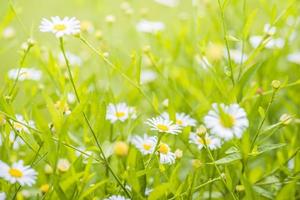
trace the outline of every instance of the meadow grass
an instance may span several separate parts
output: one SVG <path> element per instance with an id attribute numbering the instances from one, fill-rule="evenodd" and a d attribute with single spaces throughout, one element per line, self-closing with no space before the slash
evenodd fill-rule
<path id="1" fill-rule="evenodd" d="M 296 0 L 177 0 L 148 0 L 144 1 L 94 0 L 39 1 L 35 0 L 0 0 L 0 58 L 1 62 L 0 133 L 0 199 L 107 199 L 111 200 L 148 199 L 300 199 L 299 181 L 300 163 L 299 155 L 300 91 L 300 41 L 298 37 L 300 24 L 300 3 Z"/>

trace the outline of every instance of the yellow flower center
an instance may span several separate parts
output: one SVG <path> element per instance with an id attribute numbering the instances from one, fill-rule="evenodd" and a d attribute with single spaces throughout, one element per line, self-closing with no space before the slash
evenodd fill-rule
<path id="1" fill-rule="evenodd" d="M 224 113 L 221 115 L 220 122 L 221 123 L 223 127 L 227 128 L 231 128 L 233 127 L 235 123 L 235 119 L 232 115 L 225 113 Z"/>
<path id="2" fill-rule="evenodd" d="M 207 144 L 205 145 L 207 145 L 211 144 L 211 140 L 208 138 L 204 138 L 206 139 L 199 137 L 198 138 L 198 142 L 204 145 L 204 142 Z M 206 141 L 204 141 L 204 140 L 205 140 Z"/>
<path id="3" fill-rule="evenodd" d="M 55 26 L 54 24 L 54 29 L 57 31 L 62 31 L 66 29 L 66 26 L 63 24 L 56 24 Z"/>
<path id="4" fill-rule="evenodd" d="M 150 150 L 152 146 L 151 144 L 144 143 L 143 146 L 144 149 L 146 150 Z"/>
<path id="5" fill-rule="evenodd" d="M 116 112 L 116 116 L 119 118 L 120 118 L 124 116 L 125 116 L 125 112 Z"/>
<path id="6" fill-rule="evenodd" d="M 176 120 L 176 124 L 178 125 L 182 125 L 183 123 L 183 121 L 181 120 Z"/>
<path id="7" fill-rule="evenodd" d="M 160 131 L 165 132 L 167 132 L 169 129 L 169 127 L 163 124 L 158 124 L 157 127 Z"/>
<path id="8" fill-rule="evenodd" d="M 24 125 L 20 123 L 16 122 L 15 121 L 14 126 L 15 129 L 20 131 L 24 129 Z"/>
<path id="9" fill-rule="evenodd" d="M 161 143 L 163 144 L 160 144 L 158 151 L 163 154 L 167 154 L 169 152 L 169 148 L 168 145 Z"/>
<path id="10" fill-rule="evenodd" d="M 19 178 L 23 176 L 22 170 L 21 172 L 20 170 L 15 168 L 11 168 L 10 170 L 9 168 L 9 173 L 12 177 Z"/>

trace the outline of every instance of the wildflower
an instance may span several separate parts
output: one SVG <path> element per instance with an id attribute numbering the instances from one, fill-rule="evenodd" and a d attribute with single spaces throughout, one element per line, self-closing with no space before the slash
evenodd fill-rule
<path id="1" fill-rule="evenodd" d="M 136 118 L 136 112 L 134 108 L 132 107 L 127 106 L 127 104 L 126 103 L 122 103 L 114 104 L 110 103 L 107 108 L 106 119 L 110 121 L 112 122 L 110 123 L 116 123 L 114 122 L 119 121 L 123 122 L 129 118 L 134 119 Z"/>
<path id="2" fill-rule="evenodd" d="M 122 141 L 119 141 L 115 143 L 114 148 L 114 153 L 118 156 L 126 156 L 128 153 L 129 148 L 127 144 L 128 143 L 126 143 Z"/>
<path id="3" fill-rule="evenodd" d="M 170 7 L 176 7 L 178 5 L 179 1 L 180 0 L 155 0 L 155 2 L 156 2 L 163 5 Z"/>
<path id="4" fill-rule="evenodd" d="M 140 80 L 141 84 L 145 84 L 155 81 L 157 77 L 157 73 L 155 71 L 151 70 L 143 70 L 141 71 Z"/>
<path id="5" fill-rule="evenodd" d="M 116 20 L 116 17 L 113 15 L 108 15 L 105 17 L 105 21 L 109 24 L 113 24 Z"/>
<path id="6" fill-rule="evenodd" d="M 230 57 L 234 62 L 234 63 L 238 64 L 242 63 L 249 58 L 248 57 L 248 56 L 239 49 L 231 49 L 230 52 Z M 224 51 L 224 55 L 227 57 L 228 55 L 227 51 Z"/>
<path id="7" fill-rule="evenodd" d="M 296 53 L 289 54 L 287 57 L 287 60 L 290 62 L 300 65 L 300 52 L 296 52 Z"/>
<path id="8" fill-rule="evenodd" d="M 161 31 L 165 29 L 165 27 L 164 23 L 160 22 L 149 21 L 145 20 L 141 20 L 141 22 L 140 20 L 136 26 L 137 31 L 145 33 L 150 33 L 154 34 Z"/>
<path id="9" fill-rule="evenodd" d="M 291 123 L 293 119 L 294 118 L 290 115 L 288 114 L 285 114 L 281 115 L 279 120 L 283 125 L 287 125 Z"/>
<path id="10" fill-rule="evenodd" d="M 276 90 L 280 88 L 281 84 L 282 83 L 278 80 L 273 80 L 271 84 L 274 90 Z"/>
<path id="11" fill-rule="evenodd" d="M 171 121 L 160 116 L 157 116 L 159 117 L 148 119 L 145 123 L 151 127 L 151 130 L 156 131 L 163 133 L 167 133 L 176 135 L 181 131 L 181 127 L 179 125 L 175 124 Z"/>
<path id="12" fill-rule="evenodd" d="M 48 164 L 47 163 L 44 167 L 44 172 L 47 174 L 52 174 L 53 172 L 53 168 Z"/>
<path id="13" fill-rule="evenodd" d="M 71 114 L 71 110 L 69 108 L 68 104 L 66 102 L 62 101 L 57 101 L 54 105 L 54 106 L 57 110 L 62 112 L 62 113 L 66 115 L 70 115 Z"/>
<path id="14" fill-rule="evenodd" d="M 43 184 L 42 186 L 41 184 L 40 190 L 43 194 L 47 193 L 49 191 L 50 187 L 50 185 L 48 184 Z"/>
<path id="15" fill-rule="evenodd" d="M 154 152 L 157 141 L 157 137 L 153 136 L 149 136 L 146 134 L 145 133 L 143 137 L 139 136 L 133 136 L 131 140 L 131 142 L 143 155 L 152 154 Z"/>
<path id="16" fill-rule="evenodd" d="M 260 44 L 262 44 L 268 49 L 280 49 L 284 47 L 285 43 L 284 39 L 280 38 L 268 38 L 264 40 L 263 36 L 262 36 L 255 35 L 250 37 L 250 44 L 251 44 L 253 48 L 257 48 Z"/>
<path id="17" fill-rule="evenodd" d="M 76 102 L 76 97 L 74 93 L 69 92 L 67 95 L 67 99 L 68 103 L 72 104 Z"/>
<path id="18" fill-rule="evenodd" d="M 237 104 L 226 105 L 222 104 L 218 104 L 214 103 L 212 106 L 212 108 L 205 117 L 204 120 L 206 127 L 210 129 L 211 133 L 216 135 L 223 139 L 228 140 L 234 137 L 235 136 L 239 138 L 241 137 L 245 129 L 248 127 L 249 123 L 245 112 L 243 108 L 242 108 Z"/>
<path id="19" fill-rule="evenodd" d="M 174 153 L 177 159 L 178 159 L 182 158 L 183 154 L 183 151 L 179 149 L 176 149 Z"/>
<path id="20" fill-rule="evenodd" d="M 203 166 L 203 162 L 202 164 L 201 160 L 197 159 L 193 159 L 192 162 L 192 166 L 195 168 L 199 168 Z"/>
<path id="21" fill-rule="evenodd" d="M 0 200 L 5 200 L 6 198 L 6 193 L 2 192 L 0 192 Z"/>
<path id="22" fill-rule="evenodd" d="M 62 158 L 64 159 L 59 159 L 57 165 L 57 169 L 61 172 L 67 172 L 69 170 L 70 166 L 70 162 L 66 159 Z"/>
<path id="23" fill-rule="evenodd" d="M 23 162 L 21 159 L 20 161 L 13 163 L 12 166 L 10 166 L 5 163 L 1 161 L 0 162 L 0 177 L 13 184 L 17 182 L 22 186 L 28 185 L 26 186 L 31 186 L 35 183 L 36 179 L 37 172 L 29 166 L 24 166 Z"/>
<path id="24" fill-rule="evenodd" d="M 209 60 L 214 61 L 218 61 L 223 58 L 224 47 L 220 44 L 218 44 L 210 43 L 207 48 L 205 52 L 206 52 L 206 55 Z"/>
<path id="25" fill-rule="evenodd" d="M 6 119 L 5 115 L 1 114 L 0 115 L 0 125 L 4 125 L 6 123 Z"/>
<path id="26" fill-rule="evenodd" d="M 189 142 L 197 145 L 199 150 L 201 150 L 206 144 L 208 148 L 212 150 L 219 148 L 221 145 L 221 140 L 219 138 L 215 137 L 207 136 L 207 135 L 203 137 L 200 136 L 196 133 L 191 133 L 189 138 Z"/>
<path id="27" fill-rule="evenodd" d="M 204 69 L 206 70 L 207 69 L 211 68 L 212 66 L 211 64 L 205 56 L 195 55 L 195 59 L 198 64 Z"/>
<path id="28" fill-rule="evenodd" d="M 185 113 L 181 112 L 182 113 L 176 113 L 176 123 L 178 126 L 185 127 L 192 126 L 196 126 L 196 120 L 190 117 L 191 116 Z M 168 113 L 164 112 L 165 113 L 161 113 L 163 114 L 161 115 L 164 119 L 169 120 L 169 116 Z"/>
<path id="29" fill-rule="evenodd" d="M 13 124 L 14 129 L 20 132 L 23 131 L 27 133 L 29 133 L 30 132 L 28 128 L 29 127 L 30 127 L 34 128 L 35 126 L 35 125 L 34 121 L 30 120 L 27 123 L 24 119 L 22 115 L 18 114 L 16 114 L 16 121 L 12 120 L 11 119 L 12 126 Z"/>
<path id="30" fill-rule="evenodd" d="M 94 31 L 94 27 L 92 22 L 88 21 L 82 21 L 80 25 L 80 29 L 84 32 L 91 33 Z"/>
<path id="31" fill-rule="evenodd" d="M 12 27 L 8 27 L 4 29 L 2 33 L 3 38 L 8 39 L 9 39 L 13 38 L 16 34 L 16 32 L 14 28 Z"/>
<path id="32" fill-rule="evenodd" d="M 8 78 L 12 80 L 14 80 L 18 79 L 18 81 L 31 80 L 35 81 L 39 81 L 40 80 L 42 76 L 42 72 L 41 71 L 34 68 L 25 68 L 17 69 L 18 68 L 9 70 L 8 74 Z"/>
<path id="33" fill-rule="evenodd" d="M 128 200 L 130 199 L 123 197 L 125 196 L 117 195 L 113 195 L 109 197 L 104 199 L 105 200 Z"/>
<path id="34" fill-rule="evenodd" d="M 55 17 L 51 17 L 51 20 L 50 20 L 43 18 L 40 27 L 40 31 L 43 32 L 52 32 L 58 38 L 59 38 L 65 35 L 75 35 L 80 33 L 80 21 L 79 21 L 74 17 L 70 18 L 68 17 L 64 17 L 62 20 L 60 17 L 56 16 Z"/>
<path id="35" fill-rule="evenodd" d="M 175 163 L 176 157 L 176 155 L 172 152 L 171 152 L 170 148 L 167 144 L 163 143 L 162 142 L 159 146 L 158 151 L 161 165 L 162 164 L 171 164 Z"/>
<path id="36" fill-rule="evenodd" d="M 276 27 L 274 26 L 269 25 L 271 24 L 265 24 L 264 27 L 264 32 L 269 35 L 274 35 L 276 32 Z"/>
<path id="37" fill-rule="evenodd" d="M 78 67 L 82 66 L 83 61 L 82 60 L 80 57 L 68 51 L 65 53 L 70 65 L 70 66 L 74 66 Z M 58 59 L 59 65 L 64 66 L 66 65 L 65 59 L 63 54 L 61 51 L 58 55 Z"/>
<path id="38" fill-rule="evenodd" d="M 24 145 L 25 143 L 21 138 L 14 134 L 16 133 L 13 131 L 11 131 L 9 135 L 9 140 L 11 144 L 12 142 L 12 146 L 14 150 L 16 150 L 20 148 L 20 146 Z"/>

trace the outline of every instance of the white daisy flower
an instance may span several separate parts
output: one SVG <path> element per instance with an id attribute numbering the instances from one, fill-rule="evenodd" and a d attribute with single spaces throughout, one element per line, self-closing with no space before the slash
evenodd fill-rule
<path id="1" fill-rule="evenodd" d="M 75 151 L 76 156 L 78 157 L 82 156 L 83 160 L 84 165 L 85 164 L 88 163 L 89 158 L 93 155 L 93 152 L 91 151 L 85 150 L 87 149 L 83 146 L 81 146 L 76 149 L 81 150 L 79 151 Z"/>
<path id="2" fill-rule="evenodd" d="M 196 126 L 197 121 L 194 119 L 190 117 L 191 116 L 185 113 L 181 112 L 182 113 L 176 113 L 176 124 L 183 127 L 194 126 Z M 165 112 L 160 115 L 165 119 L 169 120 L 169 114 Z"/>
<path id="3" fill-rule="evenodd" d="M 287 60 L 290 62 L 300 65 L 300 52 L 295 52 L 297 53 L 292 53 L 287 56 Z"/>
<path id="4" fill-rule="evenodd" d="M 202 68 L 206 70 L 212 67 L 212 66 L 211 64 L 205 56 L 195 55 L 195 59 L 196 61 Z"/>
<path id="5" fill-rule="evenodd" d="M 145 123 L 151 127 L 151 130 L 156 131 L 163 133 L 168 133 L 176 135 L 181 131 L 181 127 L 178 125 L 173 123 L 171 120 L 163 118 L 164 117 L 159 116 L 155 118 L 148 119 Z"/>
<path id="6" fill-rule="evenodd" d="M 280 38 L 269 38 L 263 41 L 265 48 L 270 49 L 280 49 L 284 47 L 285 43 L 284 39 Z M 250 36 L 250 44 L 251 44 L 253 48 L 257 48 L 262 42 L 263 38 L 263 36 L 254 35 L 256 36 Z"/>
<path id="7" fill-rule="evenodd" d="M 170 7 L 176 7 L 178 5 L 179 1 L 180 0 L 153 0 L 156 2 L 163 5 Z"/>
<path id="8" fill-rule="evenodd" d="M 139 136 L 133 136 L 131 140 L 131 142 L 143 155 L 152 154 L 154 152 L 157 141 L 157 137 L 153 136 L 149 136 L 146 134 L 145 133 L 143 137 Z"/>
<path id="9" fill-rule="evenodd" d="M 109 197 L 104 199 L 105 200 L 129 200 L 129 199 L 123 196 L 119 195 L 113 195 Z"/>
<path id="10" fill-rule="evenodd" d="M 16 136 L 14 131 L 11 131 L 9 135 L 9 140 L 11 144 L 12 142 L 12 148 L 15 150 L 17 150 L 21 147 L 19 146 L 23 146 L 25 143 L 20 137 Z"/>
<path id="11" fill-rule="evenodd" d="M 68 159 L 62 158 L 58 160 L 57 165 L 57 169 L 61 172 L 66 172 L 70 169 L 71 165 Z"/>
<path id="12" fill-rule="evenodd" d="M 136 26 L 137 31 L 145 33 L 150 33 L 154 34 L 161 31 L 165 29 L 165 27 L 164 23 L 160 22 L 150 21 L 145 20 L 141 20 L 141 22 L 140 20 Z"/>
<path id="13" fill-rule="evenodd" d="M 28 185 L 26 186 L 32 186 L 36 181 L 37 172 L 29 166 L 24 166 L 23 161 L 21 160 L 17 162 L 12 164 L 12 166 L 10 166 L 5 163 L 1 161 L 0 162 L 0 177 L 4 179 L 12 184 L 18 183 L 22 186 Z"/>
<path id="14" fill-rule="evenodd" d="M 12 80 L 16 80 L 18 76 L 18 80 L 20 81 L 29 80 L 38 81 L 40 80 L 42 76 L 42 72 L 41 71 L 34 68 L 25 68 L 17 69 L 18 68 L 9 70 L 8 74 L 8 78 Z"/>
<path id="15" fill-rule="evenodd" d="M 16 34 L 16 32 L 14 28 L 12 27 L 8 27 L 4 29 L 2 34 L 3 38 L 8 39 L 13 38 Z"/>
<path id="16" fill-rule="evenodd" d="M 29 133 L 30 132 L 27 126 L 34 128 L 35 128 L 35 124 L 34 121 L 30 120 L 28 122 L 24 120 L 23 116 L 19 114 L 16 114 L 16 120 L 18 121 L 15 121 L 11 120 L 11 122 L 15 130 L 16 129 L 18 131 L 23 131 L 27 133 Z"/>
<path id="17" fill-rule="evenodd" d="M 6 198 L 6 194 L 4 192 L 0 192 L 0 200 L 5 200 Z"/>
<path id="18" fill-rule="evenodd" d="M 161 164 L 171 164 L 175 163 L 176 157 L 175 153 L 171 152 L 171 150 L 169 146 L 170 145 L 168 145 L 164 143 L 160 143 L 158 150 L 160 161 Z"/>
<path id="19" fill-rule="evenodd" d="M 145 84 L 155 81 L 157 77 L 157 73 L 155 71 L 151 70 L 143 70 L 141 71 L 140 80 L 141 84 Z"/>
<path id="20" fill-rule="evenodd" d="M 51 32 L 55 34 L 57 38 L 59 38 L 65 35 L 75 35 L 79 33 L 80 33 L 80 21 L 75 18 L 75 17 L 70 18 L 68 17 L 64 17 L 62 20 L 60 17 L 56 16 L 55 17 L 51 17 L 51 20 L 50 20 L 43 18 L 41 22 L 40 29 L 41 32 Z"/>
<path id="21" fill-rule="evenodd" d="M 108 120 L 112 122 L 110 123 L 114 123 L 119 120 L 119 121 L 123 122 L 129 118 L 134 119 L 136 118 L 136 113 L 135 108 L 131 107 L 129 107 L 126 103 L 122 102 L 123 103 L 114 104 L 110 103 L 107 107 L 106 118 Z"/>
<path id="22" fill-rule="evenodd" d="M 81 58 L 78 56 L 68 51 L 66 52 L 66 56 L 69 62 L 70 66 L 75 66 L 79 67 L 81 66 L 83 62 Z M 58 55 L 58 59 L 59 65 L 64 66 L 66 65 L 65 59 L 63 54 L 61 51 Z"/>
<path id="23" fill-rule="evenodd" d="M 275 26 L 271 26 L 271 24 L 265 24 L 264 27 L 264 32 L 269 35 L 274 35 L 276 32 L 276 27 Z"/>
<path id="24" fill-rule="evenodd" d="M 230 52 L 230 56 L 232 61 L 233 59 L 234 63 L 239 64 L 241 63 L 242 60 L 242 63 L 249 58 L 248 57 L 245 53 L 242 53 L 242 50 L 238 49 L 231 49 Z M 227 51 L 224 51 L 224 56 L 227 57 L 228 57 Z"/>
<path id="25" fill-rule="evenodd" d="M 234 137 L 241 138 L 242 135 L 245 130 L 249 125 L 249 124 L 245 110 L 242 108 L 237 104 L 226 105 L 222 104 L 218 104 L 214 103 L 212 106 L 212 108 L 205 117 L 204 120 L 206 127 L 210 129 L 211 133 L 216 135 L 223 139 L 228 140 Z"/>
<path id="26" fill-rule="evenodd" d="M 221 140 L 218 138 L 217 137 L 205 136 L 205 142 L 208 148 L 212 150 L 216 149 L 220 147 L 221 147 Z M 194 133 L 191 133 L 189 138 L 189 142 L 197 145 L 200 151 L 203 147 L 205 147 L 204 143 L 203 138 L 201 138 L 198 134 L 193 132 Z"/>

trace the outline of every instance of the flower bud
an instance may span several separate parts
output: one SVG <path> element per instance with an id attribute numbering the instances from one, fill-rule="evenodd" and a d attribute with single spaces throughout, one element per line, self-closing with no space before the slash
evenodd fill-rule
<path id="1" fill-rule="evenodd" d="M 273 89 L 275 89 L 276 90 L 280 88 L 281 84 L 282 83 L 278 80 L 273 80 L 271 86 L 272 84 Z"/>

